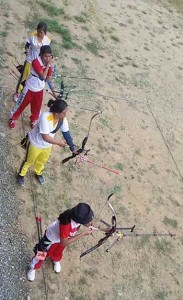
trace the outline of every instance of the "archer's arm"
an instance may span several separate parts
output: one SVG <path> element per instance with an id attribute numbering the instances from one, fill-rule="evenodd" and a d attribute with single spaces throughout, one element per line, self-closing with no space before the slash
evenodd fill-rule
<path id="1" fill-rule="evenodd" d="M 69 130 L 68 122 L 66 118 L 64 118 L 63 121 L 63 123 L 61 127 L 61 131 L 64 138 L 66 142 L 69 146 L 70 147 L 70 151 L 74 152 L 75 149 L 72 137 Z"/>
<path id="2" fill-rule="evenodd" d="M 93 232 L 92 228 L 88 227 L 84 230 L 84 231 L 80 233 L 75 235 L 76 236 L 69 237 L 65 239 L 61 238 L 61 244 L 62 246 L 66 246 L 75 242 L 84 236 L 91 234 Z"/>

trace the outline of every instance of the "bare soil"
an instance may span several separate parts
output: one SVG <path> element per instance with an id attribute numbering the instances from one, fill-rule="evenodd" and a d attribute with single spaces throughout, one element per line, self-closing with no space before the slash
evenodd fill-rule
<path id="1" fill-rule="evenodd" d="M 70 93 L 68 100 L 70 107 L 68 118 L 75 144 L 79 145 L 87 133 L 92 112 L 79 109 L 84 108 L 100 110 L 104 113 L 94 118 L 87 146 L 90 150 L 88 158 L 96 164 L 120 171 L 121 176 L 83 161 L 76 167 L 72 161 L 62 166 L 61 160 L 70 154 L 68 149 L 63 150 L 53 147 L 53 151 L 45 170 L 46 186 L 37 186 L 32 170 L 27 175 L 25 189 L 16 188 L 22 212 L 20 216 L 21 229 L 29 241 L 30 259 L 33 253 L 32 249 L 37 240 L 37 232 L 35 220 L 35 211 L 42 214 L 44 228 L 58 217 L 59 213 L 81 201 L 89 203 L 95 211 L 96 220 L 102 218 L 109 222 L 113 214 L 105 203 L 109 194 L 114 192 L 111 202 L 116 212 L 118 226 L 136 225 L 136 232 L 167 232 L 175 233 L 177 237 L 154 238 L 125 237 L 106 254 L 105 249 L 112 243 L 113 238 L 103 246 L 79 260 L 79 255 L 92 246 L 102 237 L 102 233 L 96 233 L 94 237 L 86 237 L 66 249 L 62 263 L 62 271 L 60 275 L 53 273 L 51 261 L 46 261 L 42 270 L 37 271 L 35 283 L 25 282 L 30 299 L 97 300 L 154 300 L 183 300 L 183 240 L 182 236 L 183 222 L 183 161 L 182 154 L 183 124 L 182 120 L 183 106 L 182 102 L 183 88 L 182 82 L 183 60 L 182 52 L 183 40 L 182 34 L 183 22 L 181 6 L 173 5 L 173 1 L 113 0 L 74 1 L 68 0 L 45 2 L 64 9 L 64 14 L 49 18 L 48 11 L 35 1 L 20 0 L 14 1 L 1 1 L 1 35 L 4 45 L 0 50 L 6 60 L 2 62 L 3 72 L 2 85 L 8 86 L 5 92 L 7 96 L 3 98 L 7 109 L 7 123 L 10 110 L 13 106 L 12 96 L 17 82 L 9 73 L 11 69 L 15 70 L 13 63 L 24 61 L 23 48 L 27 34 L 33 29 L 29 24 L 33 19 L 36 25 L 42 19 L 54 19 L 70 31 L 75 46 L 71 49 L 63 48 L 61 35 L 50 30 L 48 34 L 52 39 L 55 52 L 54 62 L 61 73 L 73 76 L 92 77 L 95 81 L 64 78 L 65 85 L 78 85 L 78 89 Z M 11 166 L 16 170 L 19 166 L 24 153 L 19 144 L 24 131 L 29 131 L 29 109 L 27 109 L 22 118 L 16 122 L 16 130 L 10 131 L 4 123 L 4 129 L 12 145 L 11 156 L 7 158 Z M 45 91 L 45 108 L 50 95 Z M 58 79 L 53 82 L 58 89 Z M 35 18 L 37 12 L 39 17 Z"/>

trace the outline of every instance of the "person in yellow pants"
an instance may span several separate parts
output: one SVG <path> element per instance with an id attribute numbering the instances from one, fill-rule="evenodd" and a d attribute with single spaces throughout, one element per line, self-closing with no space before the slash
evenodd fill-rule
<path id="1" fill-rule="evenodd" d="M 51 146 L 48 148 L 44 149 L 38 148 L 34 146 L 28 142 L 25 159 L 22 164 L 19 171 L 19 175 L 23 176 L 23 178 L 26 174 L 28 170 L 31 165 L 34 165 L 34 170 L 36 175 L 37 174 L 39 177 L 44 169 L 44 167 L 45 163 L 48 161 L 51 151 Z"/>
<path id="2" fill-rule="evenodd" d="M 74 146 L 72 138 L 69 131 L 68 122 L 66 118 L 66 114 L 68 109 L 68 105 L 65 101 L 58 98 L 57 100 L 49 100 L 48 105 L 50 108 L 50 112 L 43 112 L 34 128 L 29 132 L 26 153 L 25 157 L 20 167 L 17 178 L 17 182 L 19 186 L 24 186 L 24 178 L 27 172 L 31 165 L 33 165 L 35 174 L 37 180 L 40 184 L 44 184 L 45 180 L 42 174 L 45 165 L 49 158 L 53 144 L 60 146 L 58 147 L 63 147 L 68 144 L 72 153 L 78 153 Z M 65 140 L 54 138 L 55 134 L 60 129 Z"/>

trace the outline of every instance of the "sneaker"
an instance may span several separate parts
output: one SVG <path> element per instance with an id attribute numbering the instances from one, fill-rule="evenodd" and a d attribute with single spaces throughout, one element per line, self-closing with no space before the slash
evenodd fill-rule
<path id="1" fill-rule="evenodd" d="M 19 186 L 24 186 L 24 176 L 18 175 L 17 178 L 17 182 Z"/>
<path id="2" fill-rule="evenodd" d="M 61 271 L 61 266 L 60 262 L 55 262 L 54 260 L 53 264 L 54 270 L 56 273 L 60 273 Z"/>
<path id="3" fill-rule="evenodd" d="M 37 175 L 36 173 L 36 178 L 38 182 L 42 185 L 45 183 L 45 177 L 44 179 L 43 175 Z"/>
<path id="4" fill-rule="evenodd" d="M 36 270 L 32 269 L 28 269 L 27 274 L 27 279 L 32 282 L 35 280 L 35 274 Z"/>
<path id="5" fill-rule="evenodd" d="M 14 129 L 15 127 L 15 121 L 12 119 L 10 119 L 8 125 L 9 123 L 9 127 L 10 129 Z"/>
<path id="6" fill-rule="evenodd" d="M 13 101 L 16 103 L 18 100 L 20 95 L 17 93 L 15 93 L 13 97 Z"/>

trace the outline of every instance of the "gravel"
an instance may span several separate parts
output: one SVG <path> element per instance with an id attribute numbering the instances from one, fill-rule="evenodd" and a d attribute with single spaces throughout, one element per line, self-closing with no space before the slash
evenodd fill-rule
<path id="1" fill-rule="evenodd" d="M 0 299 L 5 300 L 28 299 L 27 293 L 25 272 L 28 259 L 28 254 L 26 245 L 27 243 L 26 238 L 20 228 L 19 220 L 21 208 L 21 204 L 19 200 L 16 196 L 16 193 L 15 172 L 8 163 L 8 159 L 10 156 L 10 147 L 8 135 L 8 128 L 6 128 L 7 120 L 7 115 L 5 107 L 1 107 L 1 112 L 3 111 L 4 115 L 1 119 L 0 128 L 0 195 L 0 227 L 1 231 L 0 240 L 0 271 L 1 275 L 0 288 Z"/>

